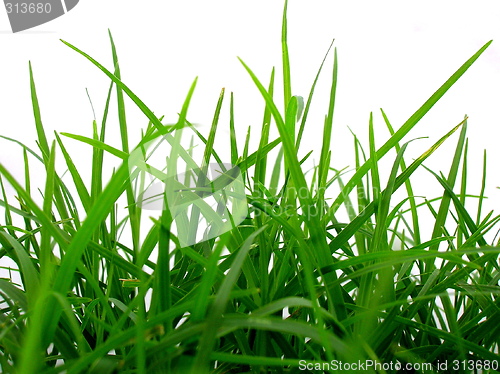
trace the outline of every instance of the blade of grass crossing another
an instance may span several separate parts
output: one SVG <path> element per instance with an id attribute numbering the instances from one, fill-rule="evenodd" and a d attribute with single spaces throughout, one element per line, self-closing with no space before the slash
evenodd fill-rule
<path id="1" fill-rule="evenodd" d="M 80 200 L 86 212 L 88 212 L 91 206 L 90 197 L 89 193 L 71 157 L 67 151 L 58 134 L 56 132 L 55 135 L 56 139 L 64 157 L 67 168 L 70 173 L 74 183 Z"/>
<path id="2" fill-rule="evenodd" d="M 10 248 L 10 250 L 14 251 L 21 277 L 23 284 L 24 294 L 25 294 L 28 305 L 34 305 L 34 297 L 36 296 L 40 281 L 39 274 L 26 250 L 22 246 L 16 239 L 6 232 L 0 229 L 0 242 L 3 248 Z"/>
<path id="3" fill-rule="evenodd" d="M 254 184 L 260 184 L 265 185 L 266 174 L 267 166 L 267 153 L 263 153 L 261 150 L 269 141 L 269 133 L 271 118 L 271 114 L 270 110 L 266 104 L 264 111 L 263 121 L 261 131 L 261 135 L 260 139 L 259 148 L 257 151 L 257 159 L 255 165 L 255 169 Z M 268 89 L 269 94 L 272 99 L 274 92 L 274 81 L 275 71 L 273 67 L 271 74 Z M 254 186 L 254 191 L 256 194 L 259 189 Z M 258 196 L 262 196 L 259 193 Z"/>
<path id="4" fill-rule="evenodd" d="M 301 120 L 301 124 L 298 132 L 296 145 L 298 151 L 300 145 L 305 126 L 308 116 L 309 110 L 312 100 L 315 89 L 317 83 L 324 64 L 329 53 L 334 43 L 334 39 L 333 39 L 323 59 L 317 72 L 309 93 L 308 98 L 302 116 Z"/>
<path id="5" fill-rule="evenodd" d="M 412 220 L 412 237 L 416 245 L 421 243 L 420 231 L 420 227 L 418 218 L 417 209 L 415 198 L 411 181 L 409 178 L 405 183 L 407 193 L 409 200 L 410 207 Z M 387 126 L 391 136 L 393 136 L 395 132 L 385 112 L 381 109 L 380 109 L 386 125 Z M 404 160 L 405 159 L 401 159 L 401 171 L 404 171 L 406 168 L 406 164 Z M 395 147 L 396 152 L 400 152 L 400 145 L 396 142 Z M 423 267 L 421 270 L 423 271 Z"/>
<path id="6" fill-rule="evenodd" d="M 127 164 L 123 163 L 117 170 L 95 203 L 81 227 L 75 235 L 66 250 L 66 254 L 62 260 L 54 282 L 53 291 L 63 294 L 67 293 L 72 282 L 73 276 L 82 255 L 93 234 L 113 208 L 115 202 L 124 191 L 126 187 L 126 181 L 129 177 Z M 44 333 L 45 342 L 44 346 L 48 345 L 52 338 L 62 311 L 59 304 L 53 302 L 46 306 L 47 310 L 51 310 L 50 316 L 48 314 L 42 324 Z"/>
<path id="7" fill-rule="evenodd" d="M 376 155 L 376 149 L 374 137 L 373 120 L 373 116 L 370 112 L 369 125 L 369 138 L 370 160 L 372 160 L 371 171 L 372 188 L 374 212 L 377 220 L 377 225 L 374 233 L 380 232 L 381 228 L 377 230 L 379 228 L 378 221 L 378 209 L 380 205 L 380 191 L 381 193 L 378 165 L 378 161 Z M 357 305 L 365 307 L 368 307 L 372 298 L 373 291 L 374 273 L 367 273 L 361 277 L 357 301 Z M 362 319 L 359 325 L 360 330 L 356 332 L 361 336 L 369 332 L 375 326 L 374 316 L 367 316 L 367 318 Z M 373 246 L 375 237 L 375 234 L 371 241 L 371 246 L 369 247 L 369 251 L 375 251 Z M 378 241 L 376 244 L 380 244 Z"/>
<path id="8" fill-rule="evenodd" d="M 141 209 L 135 203 L 135 199 L 132 183 L 127 183 L 126 191 L 129 215 L 129 219 L 131 231 L 134 254 L 134 260 L 136 260 L 140 247 L 140 223 Z M 123 94 L 123 88 L 117 84 L 116 86 L 117 100 L 118 116 L 122 146 L 122 150 L 127 154 L 129 153 L 129 146 L 125 104 Z M 121 82 L 121 76 L 120 67 L 115 44 L 110 31 L 108 30 L 111 46 L 115 72 L 114 75 Z M 96 183 L 98 183 L 100 178 L 99 176 L 102 175 L 102 160 L 99 156 L 100 151 L 95 154 L 95 163 L 96 169 L 93 174 Z"/>
<path id="9" fill-rule="evenodd" d="M 234 286 L 241 271 L 244 262 L 247 258 L 248 253 L 254 240 L 261 232 L 265 230 L 265 226 L 253 232 L 244 242 L 232 264 L 231 268 L 225 277 L 214 300 L 207 317 L 206 322 L 206 328 L 200 340 L 195 361 L 191 370 L 191 374 L 195 374 L 207 372 L 209 359 L 214 346 L 217 330 L 221 323 L 221 317 L 225 310 L 228 301 L 230 293 Z M 209 278 L 213 278 L 214 272 L 210 271 L 208 275 L 213 274 Z"/>
<path id="10" fill-rule="evenodd" d="M 271 112 L 267 105 L 265 105 L 261 130 L 261 134 L 259 144 L 259 148 L 257 152 L 257 160 L 255 165 L 254 182 L 254 188 L 253 195 L 256 197 L 265 198 L 265 193 L 260 186 L 266 186 L 266 177 L 268 154 L 261 151 L 265 145 L 269 143 L 269 135 L 271 119 Z M 260 250 L 259 263 L 259 286 L 261 290 L 258 300 L 261 304 L 266 304 L 270 298 L 270 287 L 269 264 L 271 261 L 272 251 L 272 247 L 269 242 L 270 238 L 266 235 L 259 235 L 257 239 Z M 259 331 L 256 336 L 257 343 L 256 346 L 260 353 L 266 350 L 270 338 L 264 333 Z M 256 227 L 263 227 L 267 221 L 265 215 L 257 214 L 254 219 Z M 274 87 L 275 69 L 273 68 L 271 72 L 268 91 L 272 98 L 274 94 Z"/>
<path id="11" fill-rule="evenodd" d="M 19 370 L 19 374 L 38 372 L 43 366 L 43 359 L 42 353 L 47 344 L 43 339 L 43 321 L 51 311 L 45 306 L 50 294 L 50 288 L 53 282 L 54 266 L 51 238 L 51 228 L 48 226 L 42 226 L 41 230 L 40 263 L 40 278 L 41 284 L 34 296 L 35 300 L 31 307 L 29 321 L 30 329 L 28 329 L 24 337 Z M 52 206 L 54 193 L 55 175 L 55 142 L 53 142 L 46 161 L 46 168 L 47 174 L 43 204 L 43 211 L 46 217 L 50 217 L 52 213 Z"/>
<path id="12" fill-rule="evenodd" d="M 330 243 L 330 250 L 335 251 L 343 246 L 363 225 L 375 212 L 375 205 L 373 201 L 353 220 L 349 223 L 347 227 L 340 232 Z M 394 193 L 428 157 L 435 152 L 436 149 L 440 147 L 442 143 L 454 133 L 462 124 L 461 123 L 454 128 L 439 140 L 430 148 L 420 156 L 406 169 L 397 177 L 394 183 L 393 189 Z"/>
<path id="13" fill-rule="evenodd" d="M 478 229 L 472 218 L 467 211 L 457 196 L 453 191 L 452 187 L 449 185 L 445 179 L 432 171 L 430 169 L 426 168 L 438 181 L 449 195 L 454 204 L 455 208 L 463 221 L 465 225 L 470 231 L 471 233 L 475 233 Z M 487 246 L 487 243 L 484 237 L 480 237 L 476 240 L 480 246 Z"/>
<path id="14" fill-rule="evenodd" d="M 50 228 L 42 226 L 41 231 L 41 236 L 40 271 L 40 275 L 43 281 L 52 283 L 53 261 L 52 245 L 51 241 Z M 48 218 L 52 215 L 52 208 L 56 177 L 55 176 L 55 140 L 52 144 L 47 165 L 47 174 L 43 202 L 43 211 Z"/>
<path id="15" fill-rule="evenodd" d="M 32 70 L 31 63 L 29 63 L 30 83 L 32 106 L 39 145 L 42 155 L 43 163 L 47 169 L 48 162 L 50 155 L 50 151 L 41 116 L 38 98 L 35 85 L 33 72 Z M 54 202 L 61 219 L 66 220 L 70 218 L 60 189 L 60 185 L 62 182 L 56 174 L 54 174 L 55 181 L 54 194 L 55 201 Z"/>
<path id="16" fill-rule="evenodd" d="M 482 47 L 469 59 L 439 88 L 394 134 L 388 141 L 381 146 L 377 152 L 377 158 L 380 159 L 400 141 L 419 121 L 439 100 L 458 80 L 472 65 L 489 46 L 493 42 L 491 40 Z M 336 210 L 340 207 L 345 196 L 347 196 L 358 183 L 359 180 L 369 171 L 372 161 L 369 160 L 361 166 L 351 178 L 340 193 L 331 206 L 327 215 L 325 215 L 324 220 L 330 220 Z"/>
<path id="17" fill-rule="evenodd" d="M 206 177 L 209 166 L 211 155 L 214 151 L 214 144 L 222 106 L 225 92 L 225 88 L 222 88 L 217 103 L 208 138 L 206 143 L 201 166 L 201 171 L 198 176 L 196 187 L 203 187 L 206 183 Z M 196 238 L 200 213 L 199 207 L 195 204 L 192 208 L 191 212 L 189 233 L 190 237 L 188 240 L 193 243 L 196 242 Z M 207 257 L 210 253 L 206 253 Z"/>
<path id="18" fill-rule="evenodd" d="M 146 116 L 152 123 L 156 128 L 160 134 L 164 134 L 169 130 L 160 121 L 149 108 L 145 105 L 143 101 L 138 98 L 125 84 L 112 73 L 97 61 L 87 54 L 66 41 L 60 40 L 69 47 L 77 52 L 86 58 L 108 76 L 117 86 L 121 88 L 138 107 Z"/>
<path id="19" fill-rule="evenodd" d="M 454 187 L 458 173 L 466 139 L 467 123 L 467 116 L 464 120 L 459 139 L 455 151 L 448 175 L 447 184 L 452 188 Z M 441 201 L 435 221 L 432 234 L 432 238 L 437 237 L 442 235 L 442 229 L 445 225 L 446 219 L 449 213 L 449 209 L 451 201 L 451 195 L 445 190 L 443 195 Z M 428 261 L 425 266 L 425 273 L 430 274 L 435 268 L 433 262 Z M 429 250 L 438 250 L 439 244 L 430 247 Z M 424 274 L 424 280 L 426 279 Z"/>
<path id="20" fill-rule="evenodd" d="M 298 160 L 295 146 L 287 133 L 285 124 L 281 115 L 269 94 L 249 67 L 240 59 L 240 60 L 263 97 L 272 114 L 278 128 L 283 146 L 285 158 L 290 169 L 291 176 L 294 181 L 295 188 L 299 191 L 298 197 L 301 203 L 302 210 L 310 214 L 306 214 L 304 221 L 310 233 L 311 239 L 311 246 L 303 250 L 311 251 L 314 247 L 321 262 L 318 266 L 325 265 L 329 265 L 334 262 L 327 244 L 326 239 L 325 229 L 320 226 L 320 221 L 316 213 L 316 208 L 313 203 L 306 181 Z M 335 303 L 335 309 L 331 312 L 336 315 L 338 320 L 344 320 L 346 313 L 341 288 L 337 286 L 332 290 L 333 294 L 330 299 Z M 336 274 L 332 272 L 327 277 L 336 279 Z M 316 298 L 314 293 L 309 296 L 314 300 Z"/>

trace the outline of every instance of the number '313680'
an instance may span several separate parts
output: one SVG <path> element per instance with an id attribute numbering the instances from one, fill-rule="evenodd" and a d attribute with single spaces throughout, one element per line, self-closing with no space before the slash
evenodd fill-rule
<path id="1" fill-rule="evenodd" d="M 35 14 L 51 13 L 51 3 L 15 3 L 17 4 L 10 3 L 6 3 L 7 13 L 26 14 Z"/>
<path id="2" fill-rule="evenodd" d="M 493 370 L 497 371 L 499 368 L 499 361 L 497 360 L 453 360 L 452 369 L 457 371 L 459 370 L 470 371 Z"/>

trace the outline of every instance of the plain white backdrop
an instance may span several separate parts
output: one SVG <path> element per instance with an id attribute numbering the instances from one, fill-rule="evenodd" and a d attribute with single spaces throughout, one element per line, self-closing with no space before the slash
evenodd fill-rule
<path id="1" fill-rule="evenodd" d="M 51 141 L 55 131 L 91 136 L 93 113 L 87 95 L 87 88 L 100 124 L 109 83 L 108 78 L 88 61 L 58 40 L 63 39 L 75 45 L 112 70 L 112 61 L 107 31 L 111 30 L 118 50 L 123 80 L 157 115 L 165 115 L 167 121 L 175 121 L 189 87 L 196 76 L 200 78 L 188 116 L 192 122 L 209 125 L 221 88 L 234 92 L 236 104 L 236 125 L 242 142 L 249 125 L 257 139 L 262 119 L 263 101 L 236 57 L 241 57 L 267 85 L 272 67 L 277 67 L 277 88 L 281 82 L 281 49 L 280 38 L 283 1 L 268 0 L 240 1 L 81 0 L 75 8 L 64 16 L 34 29 L 16 34 L 11 33 L 6 12 L 0 10 L 0 134 L 20 140 L 34 149 L 36 136 L 30 99 L 28 61 L 32 63 L 44 125 Z M 429 137 L 412 143 L 407 155 L 416 157 L 468 115 L 469 119 L 471 193 L 478 193 L 483 148 L 488 150 L 489 169 L 487 194 L 493 210 L 500 201 L 500 178 L 498 174 L 500 113 L 500 4 L 496 1 L 327 1 L 323 0 L 305 1 L 290 0 L 288 14 L 293 94 L 306 97 L 324 55 L 333 37 L 339 60 L 339 80 L 334 125 L 332 165 L 339 169 L 353 165 L 351 128 L 361 139 L 367 140 L 369 113 L 374 112 L 379 147 L 388 137 L 379 109 L 383 108 L 396 129 L 463 63 L 490 39 L 496 40 L 460 80 L 406 138 Z M 323 117 L 327 110 L 332 61 L 331 55 L 322 73 L 313 104 L 302 150 L 319 149 Z M 21 181 L 23 175 L 20 148 L 0 139 L 0 159 Z M 434 170 L 446 172 L 452 156 L 456 135 L 448 145 L 434 155 L 426 164 Z M 147 123 L 146 118 L 127 101 L 131 146 Z M 90 148 L 67 138 L 65 142 L 75 158 L 87 157 Z M 431 197 L 439 195 L 438 184 L 431 180 L 422 183 L 417 193 Z M 115 110 L 110 113 L 108 127 L 113 128 L 109 142 L 119 147 Z M 82 159 L 76 163 L 82 166 L 82 175 L 88 174 L 88 160 Z"/>

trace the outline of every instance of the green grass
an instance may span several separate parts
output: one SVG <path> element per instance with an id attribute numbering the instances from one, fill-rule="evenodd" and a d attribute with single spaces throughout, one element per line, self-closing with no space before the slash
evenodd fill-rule
<path id="1" fill-rule="evenodd" d="M 117 51 L 110 33 L 113 69 L 109 70 L 72 44 L 62 41 L 110 78 L 110 87 L 101 123 L 93 122 L 93 136 L 60 133 L 50 140 L 42 122 L 33 72 L 30 65 L 31 96 L 39 149 L 33 150 L 21 143 L 25 181 L 19 182 L 0 164 L 3 218 L 0 224 L 0 258 L 9 258 L 16 265 L 2 272 L 13 276 L 0 279 L 0 367 L 2 373 L 298 373 L 308 364 L 367 362 L 433 365 L 417 372 L 469 372 L 483 364 L 484 372 L 494 372 L 500 362 L 499 351 L 500 322 L 499 246 L 494 237 L 500 218 L 485 206 L 486 152 L 481 191 L 468 191 L 468 165 L 467 118 L 444 134 L 432 135 L 434 145 L 414 160 L 404 156 L 411 144 L 408 133 L 483 53 L 491 42 L 486 43 L 428 98 L 404 124 L 395 129 L 384 111 L 380 117 L 391 135 L 380 145 L 373 113 L 367 127 L 369 142 L 364 145 L 353 135 L 355 171 L 351 173 L 343 169 L 347 165 L 331 165 L 331 147 L 338 69 L 337 54 L 334 50 L 329 104 L 324 122 L 321 149 L 316 153 L 300 148 L 303 135 L 307 133 L 309 110 L 324 61 L 321 65 L 307 98 L 293 96 L 285 4 L 282 25 L 282 87 L 277 86 L 276 70 L 264 82 L 244 61 L 240 62 L 264 101 L 262 128 L 251 132 L 259 135 L 259 147 L 253 150 L 248 137 L 240 137 L 233 108 L 238 96 L 221 91 L 209 134 L 200 134 L 189 122 L 188 108 L 197 82 L 193 80 L 176 124 L 165 124 L 136 96 L 121 77 Z M 183 160 L 203 168 L 211 162 L 229 161 L 238 166 L 244 180 L 249 215 L 227 232 L 189 246 L 181 246 L 172 225 L 177 222 L 170 209 L 151 211 L 141 209 L 129 168 L 130 154 L 162 136 L 168 137 L 183 128 L 190 129 L 204 147 L 201 158 L 197 160 L 190 149 L 176 149 Z M 132 147 L 126 115 L 125 95 L 143 112 L 147 120 L 140 142 Z M 69 146 L 78 140 L 92 147 L 91 180 L 82 180 Z M 445 141 L 456 144 L 448 171 L 440 174 L 429 169 L 433 154 Z M 421 198 L 414 177 L 415 170 L 427 170 L 441 188 L 434 197 Z M 108 109 L 116 104 L 122 145 L 120 149 L 107 144 Z M 43 168 L 47 176 L 41 196 L 32 190 L 30 171 Z M 227 145 L 216 141 L 220 127 L 229 127 L 230 136 Z M 229 100 L 229 124 L 218 122 L 225 101 Z M 118 164 L 111 174 L 103 165 L 106 158 Z M 6 184 L 16 190 L 16 200 L 6 198 Z M 284 107 L 273 100 L 277 91 L 283 91 Z M 361 372 L 398 372 L 385 365 L 385 371 L 368 368 Z M 313 157 L 319 160 L 311 171 L 304 167 Z M 271 140 L 270 126 L 276 126 L 280 137 Z M 191 210 L 191 220 L 204 212 L 202 207 Z M 316 372 L 336 372 L 333 366 L 326 365 Z M 432 218 L 432 229 L 426 229 L 423 216 Z M 65 168 L 59 169 L 55 160 L 64 160 Z M 175 165 L 170 154 L 168 174 Z M 393 166 L 383 171 L 382 162 Z M 230 160 L 218 156 L 226 151 Z"/>

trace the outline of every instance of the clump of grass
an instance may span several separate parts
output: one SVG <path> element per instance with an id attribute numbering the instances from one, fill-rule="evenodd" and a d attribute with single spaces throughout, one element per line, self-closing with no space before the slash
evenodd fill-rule
<path id="1" fill-rule="evenodd" d="M 486 235 L 497 228 L 500 216 L 484 211 L 484 187 L 476 196 L 467 191 L 467 119 L 435 139 L 434 145 L 413 161 L 406 160 L 407 134 L 489 46 L 489 41 L 457 70 L 404 124 L 396 130 L 383 110 L 381 116 L 391 135 L 381 146 L 376 145 L 373 115 L 368 123 L 369 141 L 365 149 L 355 136 L 355 171 L 350 175 L 331 166 L 330 153 L 337 80 L 337 53 L 333 54 L 330 100 L 324 123 L 319 161 L 310 178 L 302 168 L 311 153 L 300 159 L 298 155 L 320 69 L 306 100 L 292 95 L 285 2 L 282 38 L 284 107 L 281 111 L 273 98 L 276 87 L 274 70 L 265 85 L 244 61 L 240 61 L 265 102 L 258 150 L 252 151 L 247 136 L 243 149 L 237 135 L 232 92 L 230 96 L 229 145 L 215 143 L 223 101 L 228 99 L 222 89 L 207 139 L 190 126 L 187 110 L 197 82 L 191 86 L 176 124 L 165 124 L 123 83 L 115 45 L 110 35 L 114 70 L 109 70 L 75 46 L 63 42 L 111 78 L 110 87 L 101 124 L 94 123 L 92 136 L 60 133 L 51 142 L 45 133 L 39 108 L 33 72 L 30 65 L 31 93 L 39 150 L 22 145 L 25 182 L 20 183 L 0 164 L 4 221 L 0 228 L 0 258 L 9 258 L 16 264 L 11 278 L 0 279 L 1 312 L 0 365 L 3 373 L 294 373 L 309 368 L 335 373 L 332 362 L 378 362 L 388 373 L 396 372 L 397 364 L 421 365 L 421 372 L 439 372 L 441 363 L 474 363 L 457 366 L 456 372 L 469 372 L 481 365 L 487 373 L 495 370 L 499 362 L 499 246 Z M 202 159 L 195 161 L 188 149 L 178 151 L 201 168 L 212 162 L 221 164 L 218 147 L 230 149 L 230 164 L 237 166 L 245 182 L 248 215 L 227 232 L 184 247 L 173 229 L 174 218 L 168 208 L 154 214 L 141 208 L 135 191 L 137 180 L 130 175 L 130 154 L 152 141 L 182 128 L 192 129 L 205 147 Z M 440 175 L 428 169 L 442 188 L 433 199 L 419 199 L 412 176 L 445 140 L 457 143 L 448 173 Z M 149 120 L 138 145 L 130 148 L 124 96 L 127 95 Z M 68 147 L 75 139 L 92 147 L 91 182 L 82 180 Z M 114 90 L 122 143 L 120 150 L 106 143 L 107 120 Z M 39 206 L 30 185 L 30 169 L 44 167 L 47 177 Z M 119 166 L 105 180 L 104 157 L 119 161 Z M 422 212 L 433 215 L 433 229 L 428 233 L 422 229 Z M 380 160 L 393 157 L 388 178 L 381 178 Z M 7 200 L 5 182 L 17 192 L 17 202 Z M 474 218 L 464 206 L 476 203 L 478 216 Z M 56 170 L 56 157 L 65 160 L 66 170 Z M 270 140 L 270 126 L 276 126 L 280 137 Z M 364 372 L 375 372 L 374 366 Z"/>

